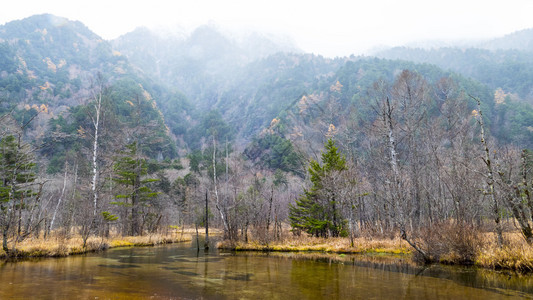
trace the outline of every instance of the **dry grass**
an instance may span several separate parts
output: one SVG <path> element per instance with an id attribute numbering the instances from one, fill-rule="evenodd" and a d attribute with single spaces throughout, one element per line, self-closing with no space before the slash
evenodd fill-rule
<path id="1" fill-rule="evenodd" d="M 334 253 L 379 253 L 402 254 L 407 254 L 411 252 L 410 246 L 399 238 L 389 239 L 374 239 L 363 237 L 354 239 L 354 247 L 351 247 L 349 238 L 328 238 L 330 239 L 302 236 L 298 237 L 294 237 L 272 242 L 267 244 L 254 241 L 247 243 L 240 242 L 232 243 L 228 241 L 220 242 L 217 246 L 218 248 L 245 251 L 312 251 Z"/>
<path id="2" fill-rule="evenodd" d="M 327 239 L 304 236 L 297 237 L 290 235 L 280 240 L 263 243 L 253 240 L 249 243 L 239 242 L 231 243 L 227 241 L 220 242 L 217 246 L 218 248 L 244 251 L 268 251 L 291 252 L 307 251 L 327 253 L 376 253 L 399 254 L 411 254 L 412 250 L 409 245 L 398 237 L 392 239 L 384 238 L 358 237 L 354 241 L 354 247 L 350 247 L 350 240 L 346 238 L 331 238 Z M 89 238 L 86 248 L 82 248 L 82 240 L 79 235 L 68 239 L 57 236 L 53 236 L 45 240 L 32 238 L 28 239 L 17 245 L 18 255 L 24 257 L 56 257 L 98 251 L 115 247 L 148 246 L 186 241 L 190 241 L 196 233 L 195 228 L 177 229 L 167 235 L 150 235 L 134 237 L 124 237 L 117 235 L 113 235 L 108 239 L 93 237 Z M 527 244 L 517 231 L 505 234 L 506 246 L 500 249 L 496 244 L 494 233 L 484 233 L 482 237 L 482 247 L 476 252 L 474 264 L 478 266 L 493 269 L 507 269 L 528 272 L 533 272 L 533 247 Z M 441 256 L 441 263 L 456 263 L 460 260 L 458 254 L 452 251 Z M 221 234 L 220 230 L 211 229 L 210 234 Z M 0 249 L 0 258 L 7 257 L 5 253 Z M 205 234 L 204 230 L 199 228 L 199 235 Z"/>
<path id="3" fill-rule="evenodd" d="M 181 235 L 181 230 L 179 233 L 175 232 L 168 235 L 162 235 L 158 234 L 142 236 L 130 236 L 124 237 L 116 235 L 103 239 L 99 237 L 90 237 L 87 241 L 86 247 L 84 248 L 81 236 L 75 236 L 71 238 L 62 238 L 59 236 L 53 236 L 47 239 L 38 238 L 30 238 L 25 240 L 17 245 L 17 252 L 16 256 L 21 257 L 58 257 L 104 250 L 108 248 L 136 246 L 152 246 L 160 244 L 164 244 L 188 241 L 191 241 L 191 234 L 185 232 Z M 5 258 L 7 254 L 0 249 L 0 258 Z"/>
<path id="4" fill-rule="evenodd" d="M 176 235 L 167 236 L 161 235 L 137 236 L 119 237 L 110 240 L 108 245 L 112 248 L 116 247 L 139 246 L 152 246 L 160 244 L 166 244 L 187 241 L 191 241 L 191 234 L 184 234 L 182 238 L 179 234 Z"/>
<path id="5" fill-rule="evenodd" d="M 486 268 L 497 269 L 507 269 L 528 272 L 533 272 L 533 247 L 527 244 L 518 231 L 510 233 L 506 233 L 504 237 L 506 244 L 502 249 L 498 247 L 495 241 L 496 240 L 495 235 L 491 233 L 485 234 L 484 238 L 485 242 L 485 246 L 480 250 L 475 260 L 475 264 Z"/>
<path id="6" fill-rule="evenodd" d="M 397 237 L 392 239 L 386 238 L 376 238 L 364 237 L 356 238 L 351 248 L 349 238 L 331 238 L 327 239 L 304 236 L 285 237 L 279 241 L 273 241 L 269 243 L 263 243 L 253 240 L 247 243 L 223 241 L 218 243 L 217 247 L 222 249 L 242 251 L 262 251 L 293 252 L 306 251 L 328 253 L 375 253 L 398 254 L 412 254 L 413 250 L 406 242 Z M 473 263 L 477 266 L 492 269 L 504 269 L 527 272 L 533 272 L 533 246 L 527 244 L 519 232 L 515 231 L 505 234 L 506 246 L 501 249 L 496 245 L 496 239 L 494 233 L 485 233 L 481 234 L 480 248 L 476 250 Z M 439 262 L 447 264 L 472 264 L 464 260 L 464 255 L 452 247 L 448 252 L 441 254 Z"/>
<path id="7" fill-rule="evenodd" d="M 288 252 L 282 251 L 273 251 L 268 254 L 269 257 L 273 257 L 290 260 L 294 259 L 303 260 L 321 261 L 331 263 L 337 263 L 350 264 L 362 266 L 370 266 L 374 267 L 379 266 L 400 266 L 398 265 L 415 267 L 420 266 L 411 260 L 405 255 L 384 255 L 371 253 L 367 253 L 362 255 L 355 254 L 353 255 L 342 253 L 337 253 L 313 251 L 310 252 L 306 251 L 292 251 Z M 264 257 L 264 253 L 260 253 L 260 251 L 250 251 L 243 254 L 249 257 Z"/>

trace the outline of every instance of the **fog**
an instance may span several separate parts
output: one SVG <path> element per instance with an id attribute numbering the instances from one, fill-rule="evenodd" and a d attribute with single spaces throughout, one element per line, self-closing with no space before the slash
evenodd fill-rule
<path id="1" fill-rule="evenodd" d="M 105 1 L 99 0 L 83 2 L 45 1 L 29 0 L 4 3 L 0 15 L 0 24 L 42 13 L 49 13 L 75 20 L 79 20 L 105 39 L 114 39 L 140 26 L 169 30 L 177 28 L 179 32 L 186 33 L 203 24 L 215 24 L 223 30 L 238 35 L 243 32 L 258 31 L 292 40 L 304 51 L 331 57 L 355 54 L 364 54 L 377 47 L 411 44 L 423 41 L 443 41 L 448 44 L 471 39 L 479 40 L 497 37 L 519 30 L 533 27 L 533 19 L 529 16 L 533 8 L 533 1 L 523 0 L 512 0 L 503 2 L 471 1 L 452 0 L 439 2 L 416 0 L 398 1 L 388 0 L 366 1 L 286 1 L 276 0 L 260 2 L 252 1 L 221 1 L 211 0 L 189 1 L 166 1 L 162 0 L 142 1 Z"/>

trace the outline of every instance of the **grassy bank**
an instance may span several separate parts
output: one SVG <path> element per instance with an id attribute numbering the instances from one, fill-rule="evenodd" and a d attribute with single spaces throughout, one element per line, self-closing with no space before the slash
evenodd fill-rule
<path id="1" fill-rule="evenodd" d="M 83 247 L 83 242 L 81 236 L 73 236 L 69 238 L 65 238 L 54 234 L 45 240 L 42 238 L 29 238 L 18 244 L 16 248 L 16 257 L 24 258 L 41 257 L 62 257 L 72 255 L 99 251 L 116 247 L 150 246 L 189 241 L 191 240 L 192 234 L 190 230 L 172 233 L 167 235 L 156 234 L 140 236 L 125 236 L 113 235 L 108 238 L 94 237 L 90 237 L 87 241 L 86 247 Z M 0 258 L 7 259 L 6 253 L 0 249 Z"/>
<path id="2" fill-rule="evenodd" d="M 353 248 L 348 238 L 329 238 L 329 239 L 301 236 L 299 237 L 293 237 L 267 243 L 260 243 L 256 241 L 252 241 L 247 243 L 241 242 L 236 242 L 222 241 L 217 246 L 222 249 L 241 251 L 285 251 L 290 252 L 305 251 L 309 251 L 352 254 L 371 253 L 408 254 L 412 251 L 407 243 L 399 238 L 391 239 L 383 239 L 355 238 Z"/>
<path id="3" fill-rule="evenodd" d="M 484 238 L 484 243 L 476 256 L 475 265 L 487 268 L 496 269 L 501 269 L 514 270 L 528 273 L 533 272 L 533 246 L 527 244 L 521 235 L 517 232 L 504 234 L 505 244 L 506 244 L 503 248 L 499 248 L 495 241 L 495 236 L 492 234 L 487 234 Z"/>
<path id="4" fill-rule="evenodd" d="M 300 236 L 302 237 L 288 237 L 284 239 L 267 243 L 261 243 L 253 240 L 247 243 L 223 241 L 218 243 L 218 248 L 222 249 L 240 251 L 268 251 L 291 252 L 305 251 L 329 253 L 362 254 L 367 253 L 400 254 L 410 256 L 414 255 L 413 249 L 404 241 L 397 237 L 392 239 L 384 238 L 372 238 L 364 237 L 356 238 L 352 248 L 348 238 L 334 238 L 326 239 Z M 500 248 L 496 245 L 494 233 L 483 233 L 476 248 L 474 261 L 469 263 L 479 267 L 491 269 L 501 269 L 525 272 L 533 272 L 533 247 L 527 244 L 518 232 L 505 233 L 506 246 Z M 445 264 L 465 264 L 463 258 L 460 253 L 451 251 L 440 256 L 439 262 Z"/>

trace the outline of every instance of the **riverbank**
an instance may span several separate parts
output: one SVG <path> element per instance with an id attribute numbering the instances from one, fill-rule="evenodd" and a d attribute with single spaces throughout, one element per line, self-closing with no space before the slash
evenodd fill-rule
<path id="1" fill-rule="evenodd" d="M 160 234 L 155 234 L 139 236 L 126 236 L 112 235 L 108 238 L 96 237 L 91 237 L 87 240 L 86 247 L 83 247 L 83 241 L 81 236 L 74 236 L 66 238 L 59 235 L 48 237 L 47 239 L 39 238 L 29 238 L 17 244 L 15 258 L 22 258 L 53 257 L 61 257 L 94 252 L 117 247 L 130 247 L 151 246 L 190 241 L 192 240 L 193 232 L 189 229 L 164 235 Z M 0 259 L 9 258 L 4 251 L 0 249 Z"/>
<path id="2" fill-rule="evenodd" d="M 329 238 L 329 239 L 301 236 L 299 237 L 288 237 L 284 239 L 267 243 L 262 243 L 252 240 L 247 243 L 241 242 L 220 241 L 216 246 L 220 249 L 239 251 L 261 251 L 284 252 L 315 252 L 349 254 L 399 254 L 411 258 L 415 255 L 414 250 L 403 240 L 398 237 L 392 239 L 386 238 L 373 238 L 365 237 L 355 238 L 353 248 L 348 238 Z M 486 232 L 479 241 L 479 245 L 472 245 L 476 248 L 474 260 L 467 262 L 463 261 L 461 254 L 453 251 L 441 255 L 438 262 L 442 264 L 453 265 L 473 265 L 484 268 L 498 270 L 510 270 L 528 273 L 533 273 L 533 247 L 527 244 L 518 232 L 505 233 L 506 246 L 500 248 L 496 245 L 494 234 Z"/>
<path id="3" fill-rule="evenodd" d="M 399 238 L 389 239 L 382 239 L 358 238 L 354 239 L 354 246 L 352 247 L 348 238 L 319 238 L 304 236 L 292 237 L 268 243 L 261 243 L 257 241 L 251 241 L 247 243 L 238 241 L 239 242 L 222 241 L 217 244 L 218 248 L 227 250 L 244 251 L 269 251 L 292 252 L 306 251 L 311 252 L 341 253 L 348 254 L 378 253 L 397 254 L 410 254 L 412 250 L 408 244 Z"/>
<path id="4" fill-rule="evenodd" d="M 512 270 L 527 273 L 533 273 L 533 245 L 528 245 L 520 233 L 516 232 L 506 233 L 504 235 L 505 246 L 501 248 L 498 247 L 495 241 L 496 239 L 494 233 L 486 234 L 484 238 L 484 243 L 477 253 L 474 264 L 481 267 L 498 270 Z"/>

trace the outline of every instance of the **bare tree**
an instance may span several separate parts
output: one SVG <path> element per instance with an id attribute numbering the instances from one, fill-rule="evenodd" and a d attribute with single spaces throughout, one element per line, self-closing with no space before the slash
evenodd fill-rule
<path id="1" fill-rule="evenodd" d="M 497 243 L 499 247 L 502 247 L 504 242 L 503 239 L 503 228 L 501 223 L 501 219 L 499 203 L 495 195 L 495 191 L 494 186 L 495 182 L 491 156 L 490 151 L 485 133 L 485 127 L 481 107 L 481 103 L 479 99 L 474 97 L 470 95 L 471 98 L 477 102 L 478 109 L 477 114 L 477 121 L 480 127 L 480 141 L 483 147 L 484 155 L 483 160 L 485 164 L 486 168 L 486 181 L 487 189 L 483 192 L 490 197 L 490 201 L 492 208 L 493 217 L 495 222 L 496 227 L 495 227 L 497 238 Z"/>

